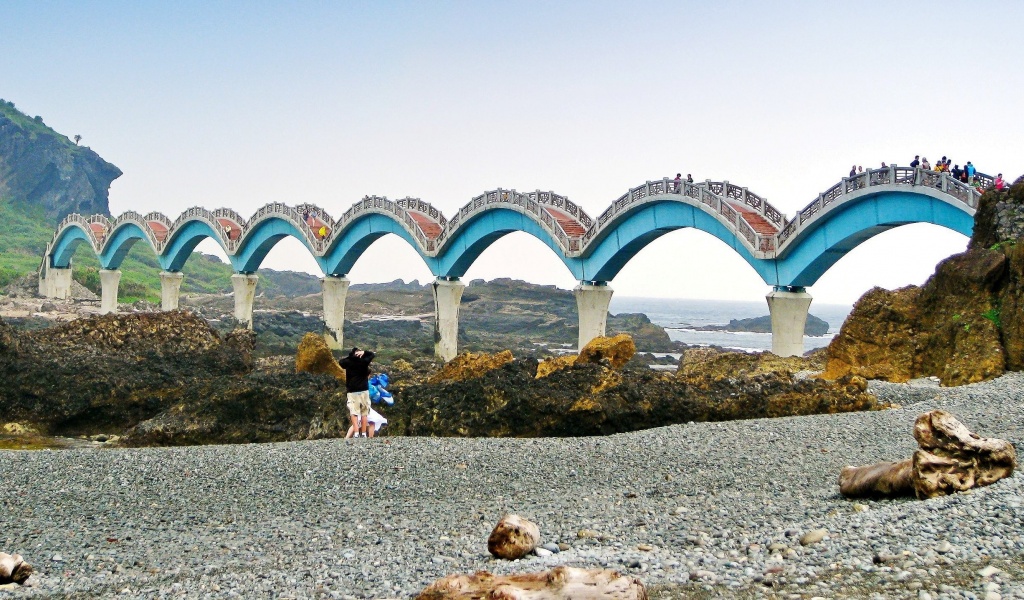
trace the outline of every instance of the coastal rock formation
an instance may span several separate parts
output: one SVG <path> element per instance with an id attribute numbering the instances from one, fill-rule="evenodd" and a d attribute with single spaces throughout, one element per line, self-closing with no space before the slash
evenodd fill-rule
<path id="1" fill-rule="evenodd" d="M 614 371 L 599 365 L 581 362 L 537 380 L 538 363 L 533 358 L 513 360 L 476 378 L 434 385 L 416 384 L 402 387 L 399 400 L 388 414 L 390 435 L 456 436 L 461 437 L 522 437 L 603 435 L 691 421 L 726 420 L 878 409 L 877 399 L 866 392 L 866 382 L 861 378 L 850 377 L 835 381 L 798 377 L 790 371 L 735 375 L 729 378 L 695 372 L 685 378 L 644 368 Z"/>
<path id="2" fill-rule="evenodd" d="M 627 334 L 620 334 L 613 337 L 597 337 L 586 344 L 576 359 L 576 363 L 582 364 L 587 363 L 602 364 L 607 360 L 610 367 L 614 369 L 620 369 L 631 359 L 636 352 L 636 347 L 632 338 Z"/>
<path id="3" fill-rule="evenodd" d="M 534 523 L 518 515 L 505 515 L 497 524 L 489 536 L 487 543 L 489 553 L 498 558 L 513 560 L 521 558 L 534 550 L 540 543 L 540 534 L 538 526 Z"/>
<path id="4" fill-rule="evenodd" d="M 306 333 L 299 345 L 296 354 L 296 373 L 305 372 L 315 374 L 324 374 L 331 375 L 342 381 L 345 381 L 345 373 L 338 362 L 334 357 L 323 336 L 313 333 Z"/>
<path id="5" fill-rule="evenodd" d="M 744 319 L 731 319 L 727 325 L 709 325 L 694 328 L 700 331 L 718 331 L 771 333 L 771 319 L 770 315 Z M 805 323 L 804 334 L 810 336 L 821 336 L 827 334 L 830 327 L 829 323 L 809 313 Z"/>
<path id="6" fill-rule="evenodd" d="M 33 569 L 29 563 L 25 562 L 22 556 L 18 554 L 9 554 L 0 552 L 0 584 L 6 584 L 10 583 L 23 584 L 31 576 Z"/>
<path id="7" fill-rule="evenodd" d="M 844 467 L 839 478 L 840 492 L 846 497 L 894 497 L 914 495 L 921 500 L 988 485 L 1011 475 L 1016 467 L 1016 454 L 1014 446 L 1005 440 L 982 438 L 972 433 L 950 413 L 936 409 L 918 416 L 914 426 L 914 436 L 920 447 L 910 459 L 894 463 L 886 462 L 858 467 Z"/>
<path id="8" fill-rule="evenodd" d="M 470 575 L 451 575 L 435 582 L 426 588 L 417 596 L 415 600 L 473 600 L 485 598 L 491 599 L 570 600 L 584 599 L 601 600 L 647 600 L 646 589 L 638 578 L 631 576 L 624 576 L 613 570 L 591 570 L 572 567 L 560 566 L 545 572 L 502 576 L 483 571 Z"/>
<path id="9" fill-rule="evenodd" d="M 461 381 L 482 376 L 486 373 L 512 361 L 513 357 L 511 351 L 505 350 L 496 354 L 464 352 L 447 363 L 435 374 L 429 378 L 428 382 L 434 384 L 449 382 Z"/>
<path id="10" fill-rule="evenodd" d="M 109 214 L 108 195 L 111 182 L 122 174 L 118 168 L 102 159 L 88 147 L 80 146 L 45 125 L 40 117 L 31 118 L 17 110 L 12 103 L 0 100 L 0 197 L 44 207 L 48 218 L 59 219 L 72 212 L 87 214 Z"/>
<path id="11" fill-rule="evenodd" d="M 922 287 L 911 286 L 893 291 L 873 288 L 855 304 L 853 311 L 827 350 L 826 378 L 848 374 L 899 382 L 922 376 L 937 376 L 944 385 L 959 385 L 991 379 L 1008 370 L 1024 370 L 1024 243 L 1020 243 L 1020 230 L 1006 224 L 1017 221 L 1010 215 L 1024 211 L 1024 179 L 1018 179 L 1008 191 L 989 190 L 981 197 L 969 250 L 940 262 L 935 272 Z"/>

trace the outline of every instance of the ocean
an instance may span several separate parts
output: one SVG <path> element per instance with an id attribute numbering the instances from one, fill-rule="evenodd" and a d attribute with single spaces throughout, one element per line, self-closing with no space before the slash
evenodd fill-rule
<path id="1" fill-rule="evenodd" d="M 625 297 L 613 296 L 609 310 L 612 314 L 631 313 L 645 313 L 654 323 L 666 328 L 671 339 L 695 346 L 713 345 L 743 351 L 762 351 L 771 349 L 771 333 L 696 331 L 693 327 L 728 324 L 731 319 L 753 318 L 768 315 L 769 311 L 766 300 L 753 301 L 703 300 Z M 827 346 L 839 329 L 853 307 L 846 305 L 819 304 L 812 301 L 809 313 L 829 323 L 829 333 L 824 336 L 804 336 L 804 351 Z"/>

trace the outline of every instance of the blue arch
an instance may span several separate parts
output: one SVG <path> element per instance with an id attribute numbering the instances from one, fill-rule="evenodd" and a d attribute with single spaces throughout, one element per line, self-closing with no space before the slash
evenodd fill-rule
<path id="1" fill-rule="evenodd" d="M 344 275 L 348 273 L 361 256 L 372 243 L 387 234 L 395 234 L 407 242 L 425 262 L 432 273 L 436 275 L 436 259 L 424 255 L 419 245 L 409 232 L 398 222 L 392 216 L 378 213 L 370 213 L 349 223 L 335 241 L 324 257 L 318 257 L 317 261 L 325 274 L 336 275 Z"/>
<path id="2" fill-rule="evenodd" d="M 144 231 L 134 223 L 128 222 L 119 226 L 111 233 L 98 258 L 103 269 L 117 269 L 138 240 L 148 240 Z"/>
<path id="3" fill-rule="evenodd" d="M 582 261 L 582 279 L 594 281 L 609 281 L 641 250 L 654 240 L 673 230 L 689 227 L 695 228 L 713 235 L 738 253 L 768 284 L 774 275 L 775 270 L 770 260 L 758 259 L 751 254 L 736 235 L 716 218 L 700 208 L 676 200 L 667 199 L 649 202 L 611 225 L 604 236 Z"/>
<path id="4" fill-rule="evenodd" d="M 974 219 L 966 209 L 923 193 L 907 191 L 888 191 L 869 195 L 838 206 L 804 230 L 786 251 L 785 256 L 774 261 L 777 269 L 774 285 L 807 287 L 812 285 L 830 268 L 851 250 L 868 239 L 892 228 L 912 223 L 929 223 L 942 226 L 967 236 L 972 234 Z"/>
<path id="5" fill-rule="evenodd" d="M 68 227 L 60 234 L 58 238 L 52 246 L 50 257 L 50 266 L 57 268 L 68 268 L 71 260 L 78 246 L 82 243 L 87 243 L 92 250 L 91 241 L 87 233 L 77 223 Z"/>
<path id="6" fill-rule="evenodd" d="M 487 208 L 461 224 L 455 236 L 445 245 L 443 253 L 438 254 L 435 275 L 450 277 L 462 277 L 476 259 L 492 244 L 503 236 L 516 231 L 528 233 L 547 245 L 577 278 L 582 278 L 582 264 L 577 260 L 566 258 L 558 244 L 544 228 L 531 217 L 516 211 L 501 207 Z"/>
<path id="7" fill-rule="evenodd" d="M 268 253 L 279 241 L 289 236 L 297 239 L 315 256 L 314 250 L 310 248 L 304 235 L 288 220 L 276 216 L 272 216 L 262 221 L 241 240 L 241 244 L 234 255 L 229 254 L 229 258 L 236 272 L 241 273 L 249 273 L 256 272 Z"/>
<path id="8" fill-rule="evenodd" d="M 187 222 L 175 231 L 165 246 L 162 254 L 158 256 L 161 267 L 166 271 L 176 272 L 181 270 L 200 242 L 207 238 L 211 238 L 221 245 L 221 241 L 213 229 L 207 222 L 200 220 L 193 220 Z"/>

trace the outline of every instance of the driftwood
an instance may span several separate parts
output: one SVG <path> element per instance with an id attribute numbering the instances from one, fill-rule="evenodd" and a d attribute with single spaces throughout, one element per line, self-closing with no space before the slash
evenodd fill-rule
<path id="1" fill-rule="evenodd" d="M 912 495 L 914 491 L 912 460 L 908 459 L 900 462 L 882 462 L 876 464 L 856 467 L 848 466 L 842 469 L 839 480 L 840 493 L 845 496 L 854 498 L 867 497 L 894 497 Z"/>
<path id="2" fill-rule="evenodd" d="M 488 539 L 488 551 L 496 557 L 513 560 L 521 558 L 536 548 L 540 542 L 540 534 L 538 526 L 530 521 L 517 515 L 506 515 L 500 520 L 491 533 Z"/>
<path id="3" fill-rule="evenodd" d="M 1005 440 L 982 438 L 971 432 L 950 413 L 938 410 L 919 415 L 914 426 L 914 435 L 920 447 L 910 459 L 898 462 L 886 462 L 858 467 L 844 467 L 839 478 L 840 492 L 846 497 L 899 496 L 914 496 L 925 499 L 987 485 L 1011 475 L 1016 465 L 1016 454 L 1013 445 Z"/>
<path id="4" fill-rule="evenodd" d="M 436 581 L 421 592 L 415 600 L 479 600 L 483 598 L 496 600 L 647 600 L 646 589 L 637 577 L 625 576 L 611 570 L 592 570 L 561 566 L 545 572 L 506 576 L 494 575 L 485 571 L 470 575 L 452 575 Z"/>
<path id="5" fill-rule="evenodd" d="M 23 584 L 33 572 L 33 568 L 18 554 L 7 554 L 0 551 L 0 584 L 5 584 L 12 583 Z"/>

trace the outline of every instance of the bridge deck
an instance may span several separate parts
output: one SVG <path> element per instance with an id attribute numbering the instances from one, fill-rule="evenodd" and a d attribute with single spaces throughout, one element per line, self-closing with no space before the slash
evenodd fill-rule
<path id="1" fill-rule="evenodd" d="M 417 211 L 412 210 L 408 210 L 408 214 L 411 216 L 428 240 L 434 240 L 442 233 L 442 226 L 427 215 Z"/>
<path id="2" fill-rule="evenodd" d="M 583 236 L 587 229 L 574 217 L 558 209 L 548 206 L 542 207 L 552 216 L 566 235 L 571 238 L 578 238 Z"/>
<path id="3" fill-rule="evenodd" d="M 736 202 L 729 202 L 730 206 L 735 209 L 754 230 L 756 232 L 763 235 L 775 235 L 778 231 L 777 227 L 757 212 L 744 204 Z"/>

